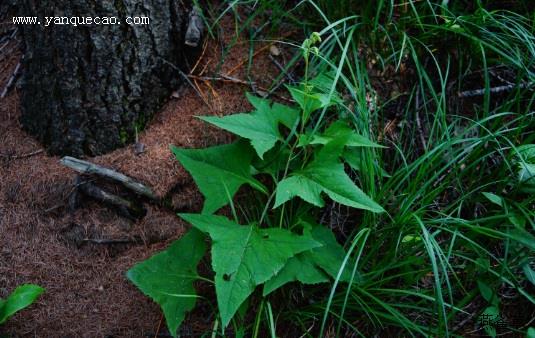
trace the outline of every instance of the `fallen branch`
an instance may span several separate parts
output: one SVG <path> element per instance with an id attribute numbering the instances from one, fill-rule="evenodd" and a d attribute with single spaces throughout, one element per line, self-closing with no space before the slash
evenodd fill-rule
<path id="1" fill-rule="evenodd" d="M 12 33 L 8 36 L 3 37 L 0 41 L 0 43 L 4 43 L 3 44 L 0 48 L 0 52 L 1 51 L 9 44 L 10 40 L 12 40 L 15 36 L 18 30 L 19 29 L 14 29 Z"/>
<path id="2" fill-rule="evenodd" d="M 98 187 L 92 183 L 88 182 L 84 182 L 84 184 L 79 184 L 79 190 L 84 194 L 98 201 L 109 205 L 114 207 L 124 216 L 133 220 L 141 218 L 145 215 L 146 211 L 141 204 L 130 201 L 123 198 L 110 193 Z"/>
<path id="3" fill-rule="evenodd" d="M 533 86 L 533 83 L 522 83 L 518 84 L 511 84 L 485 89 L 469 90 L 458 93 L 458 96 L 462 98 L 467 97 L 479 96 L 484 95 L 487 91 L 491 93 L 496 93 L 514 90 L 515 89 L 524 89 Z"/>
<path id="4" fill-rule="evenodd" d="M 60 160 L 61 164 L 83 174 L 93 174 L 119 182 L 129 189 L 140 195 L 153 200 L 159 200 L 157 196 L 153 193 L 151 189 L 143 184 L 121 173 L 95 164 L 90 162 L 67 156 Z"/>

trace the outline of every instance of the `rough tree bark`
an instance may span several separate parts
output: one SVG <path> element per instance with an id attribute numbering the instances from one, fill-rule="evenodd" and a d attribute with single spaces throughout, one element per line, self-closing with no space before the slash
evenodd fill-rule
<path id="1" fill-rule="evenodd" d="M 24 128 L 46 145 L 50 153 L 54 154 L 78 156 L 103 154 L 133 141 L 136 133 L 143 129 L 169 96 L 172 89 L 179 84 L 180 77 L 170 64 L 184 69 L 185 57 L 188 47 L 184 47 L 184 37 L 188 20 L 188 10 L 180 0 L 20 0 L 17 10 L 20 16 L 37 16 L 42 25 L 20 25 L 25 43 L 24 73 L 21 85 L 22 93 L 22 111 L 21 122 Z M 51 24 L 46 28 L 46 17 L 66 17 L 117 18 L 119 25 L 65 25 Z M 125 22 L 127 17 L 147 17 L 151 20 L 149 25 L 130 25 Z"/>

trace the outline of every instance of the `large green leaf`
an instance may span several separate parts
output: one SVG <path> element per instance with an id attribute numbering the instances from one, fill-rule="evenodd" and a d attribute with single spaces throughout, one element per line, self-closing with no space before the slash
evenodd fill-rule
<path id="1" fill-rule="evenodd" d="M 331 199 L 337 202 L 351 207 L 368 210 L 374 212 L 382 212 L 385 210 L 369 197 L 360 189 L 354 183 L 345 172 L 344 165 L 340 162 L 339 157 L 347 141 L 347 136 L 338 138 L 326 144 L 319 153 L 317 157 L 306 167 L 302 170 L 295 172 L 289 177 L 282 180 L 277 186 L 276 191 L 275 208 L 296 196 L 298 196 L 304 200 L 319 207 L 324 205 L 320 192 L 325 192 Z"/>
<path id="2" fill-rule="evenodd" d="M 329 72 L 321 72 L 315 77 L 309 80 L 308 84 L 313 86 L 316 91 L 324 93 L 329 93 L 334 85 L 334 81 L 336 77 L 336 72 L 331 71 Z M 333 93 L 333 97 L 338 101 L 336 102 L 343 102 L 338 96 L 336 89 Z"/>
<path id="3" fill-rule="evenodd" d="M 257 157 L 252 164 L 255 169 L 258 173 L 264 173 L 269 174 L 273 177 L 277 176 L 279 172 L 285 170 L 287 165 L 290 170 L 295 168 L 300 162 L 291 157 L 292 153 L 291 153 L 289 148 L 281 145 L 282 146 L 276 146 L 264 154 L 263 160 Z"/>
<path id="4" fill-rule="evenodd" d="M 385 147 L 375 143 L 363 136 L 356 133 L 356 131 L 348 126 L 347 124 L 342 121 L 336 121 L 327 128 L 323 134 L 313 135 L 310 140 L 310 144 L 326 144 L 331 141 L 337 138 L 342 137 L 346 137 L 346 141 L 344 145 L 350 147 L 366 147 L 385 148 Z"/>
<path id="5" fill-rule="evenodd" d="M 299 118 L 299 111 L 291 107 L 274 102 L 272 106 L 270 100 L 258 97 L 247 93 L 247 98 L 257 111 L 264 111 L 268 112 L 270 109 L 272 114 L 276 117 L 278 121 L 288 128 L 292 129 Z"/>
<path id="6" fill-rule="evenodd" d="M 298 196 L 308 203 L 321 207 L 325 204 L 321 196 L 323 189 L 321 185 L 305 176 L 298 173 L 293 176 L 286 178 L 280 182 L 276 189 L 276 199 L 274 209 L 297 195 Z"/>
<path id="7" fill-rule="evenodd" d="M 235 223 L 222 216 L 193 214 L 181 214 L 180 216 L 197 228 L 209 234 L 212 239 L 212 265 L 215 272 L 215 283 L 219 310 L 221 315 L 223 326 L 226 327 L 237 310 L 244 301 L 254 291 L 255 287 L 267 281 L 283 268 L 288 259 L 301 252 L 320 246 L 321 244 L 310 237 L 296 235 L 285 229 L 275 228 L 261 229 L 254 225 L 242 226 Z"/>
<path id="8" fill-rule="evenodd" d="M 358 149 L 354 148 L 348 148 L 344 150 L 342 156 L 343 160 L 354 170 L 360 172 L 363 166 L 363 160 L 360 153 Z M 377 165 L 376 164 L 376 169 L 381 176 L 387 178 L 391 177 L 385 169 Z"/>
<path id="9" fill-rule="evenodd" d="M 304 115 L 304 120 L 307 121 L 313 111 L 329 106 L 335 103 L 329 96 L 328 94 L 316 93 L 311 92 L 305 90 L 303 86 L 298 87 L 287 87 L 292 97 L 299 105 L 303 111 Z"/>
<path id="10" fill-rule="evenodd" d="M 18 287 L 9 295 L 7 299 L 3 300 L 0 299 L 0 325 L 6 321 L 17 312 L 27 307 L 33 303 L 45 290 L 45 289 L 39 286 L 31 284 L 25 284 Z"/>
<path id="11" fill-rule="evenodd" d="M 344 101 L 338 96 L 336 89 L 333 92 L 332 88 L 334 85 L 335 74 L 332 72 L 323 72 L 308 81 L 306 90 L 303 84 L 296 87 L 287 86 L 293 99 L 299 104 L 304 113 L 305 122 L 309 118 L 311 113 L 316 110 L 335 104 L 340 104 Z"/>
<path id="12" fill-rule="evenodd" d="M 322 244 L 322 246 L 310 250 L 304 253 L 303 254 L 309 257 L 316 265 L 320 267 L 332 277 L 336 279 L 346 257 L 346 252 L 342 246 L 338 242 L 332 231 L 324 226 L 318 225 L 313 225 L 311 231 L 312 238 L 316 240 Z M 339 280 L 346 282 L 349 282 L 351 278 L 350 267 L 352 267 L 350 259 L 344 268 Z"/>
<path id="13" fill-rule="evenodd" d="M 342 246 L 338 243 L 332 231 L 325 227 L 320 225 L 313 225 L 306 222 L 303 222 L 307 234 L 317 241 L 322 244 L 322 246 L 303 252 L 290 259 L 286 264 L 282 270 L 277 273 L 274 277 L 265 283 L 263 292 L 264 296 L 270 293 L 289 282 L 298 281 L 304 284 L 315 284 L 329 281 L 328 276 L 330 276 L 334 279 L 338 278 L 343 282 L 348 282 L 352 279 L 350 269 L 352 265 L 349 259 L 339 277 L 338 276 L 339 272 L 346 257 L 346 253 Z M 356 276 L 353 281 L 358 281 L 360 276 Z"/>
<path id="14" fill-rule="evenodd" d="M 235 134 L 250 140 L 259 157 L 263 158 L 264 153 L 272 148 L 278 140 L 283 140 L 279 130 L 279 122 L 291 129 L 299 118 L 299 112 L 290 107 L 276 103 L 272 105 L 269 100 L 258 98 L 248 94 L 248 98 L 256 109 L 253 113 L 236 114 L 222 117 L 206 116 L 201 118 L 203 120 Z"/>
<path id="15" fill-rule="evenodd" d="M 186 313 L 194 308 L 197 296 L 193 284 L 197 277 L 197 266 L 206 251 L 204 240 L 205 236 L 199 231 L 192 228 L 187 234 L 169 246 L 166 250 L 155 255 L 147 260 L 136 265 L 127 272 L 127 276 L 143 293 L 151 298 L 160 305 L 164 313 L 170 333 L 175 337 L 179 326 L 183 320 Z"/>
<path id="16" fill-rule="evenodd" d="M 265 296 L 282 286 L 290 282 L 298 281 L 304 284 L 316 284 L 326 282 L 329 280 L 326 274 L 319 268 L 315 264 L 306 253 L 301 253 L 289 259 L 283 269 L 277 273 L 274 277 L 269 280 L 264 284 L 263 295 Z"/>
<path id="17" fill-rule="evenodd" d="M 248 144 L 244 142 L 239 141 L 234 143 L 226 145 L 212 147 L 204 149 L 180 149 L 172 146 L 172 150 L 182 165 L 189 171 L 205 198 L 203 213 L 212 213 L 230 202 L 230 201 L 241 185 L 248 184 L 260 191 L 267 193 L 267 189 L 258 181 L 251 176 L 251 164 L 254 153 Z"/>

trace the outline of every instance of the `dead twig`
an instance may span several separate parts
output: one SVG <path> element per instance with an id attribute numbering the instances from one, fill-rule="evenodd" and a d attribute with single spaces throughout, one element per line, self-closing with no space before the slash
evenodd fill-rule
<path id="1" fill-rule="evenodd" d="M 40 149 L 26 154 L 17 155 L 13 155 L 5 154 L 0 153 L 0 157 L 6 158 L 9 159 L 19 159 L 31 157 L 42 153 L 44 152 L 44 149 Z"/>
<path id="2" fill-rule="evenodd" d="M 456 332 L 460 329 L 462 329 L 465 325 L 471 321 L 476 314 L 477 313 L 471 313 L 464 319 L 455 326 L 455 327 L 450 331 L 454 333 Z"/>
<path id="3" fill-rule="evenodd" d="M 48 214 L 46 213 L 50 213 L 61 208 L 65 206 L 65 204 L 63 203 L 59 204 L 58 204 L 44 210 L 43 209 L 43 213 Z"/>
<path id="4" fill-rule="evenodd" d="M 248 86 L 250 86 L 255 82 L 251 82 L 239 79 L 229 76 L 225 75 L 215 76 L 209 77 L 211 76 L 202 76 L 190 75 L 187 77 L 194 79 L 204 81 L 218 81 L 234 83 L 241 84 Z"/>
<path id="5" fill-rule="evenodd" d="M 288 78 L 288 79 L 291 83 L 295 83 L 296 82 L 292 75 L 270 54 L 269 57 L 270 59 L 284 75 L 284 76 Z"/>
<path id="6" fill-rule="evenodd" d="M 270 48 L 273 43 L 267 43 L 269 44 L 265 45 L 253 53 L 253 55 L 244 59 L 230 70 L 226 73 L 229 75 L 233 74 L 233 73 L 241 67 L 250 60 L 254 59 L 255 57 L 263 51 L 269 48 Z M 296 32 L 292 30 L 287 32 L 280 37 L 280 39 L 286 38 L 287 37 L 295 33 Z M 242 42 L 238 42 L 238 44 L 240 43 L 244 43 Z M 244 42 L 248 42 L 250 41 L 246 41 Z"/>
<path id="7" fill-rule="evenodd" d="M 229 71 L 226 73 L 229 74 L 229 75 L 233 73 L 242 66 L 249 61 L 249 57 L 243 60 Z M 254 59 L 258 54 L 267 49 L 270 48 L 271 44 L 267 44 L 256 51 L 250 58 L 250 59 Z"/>
<path id="8" fill-rule="evenodd" d="M 495 71 L 493 70 L 489 70 L 489 73 L 495 77 L 499 80 L 508 85 L 514 85 L 514 83 L 506 79 L 499 74 Z"/>
<path id="9" fill-rule="evenodd" d="M 16 40 L 18 41 L 9 49 L 4 52 L 1 52 L 0 55 L 0 61 L 3 61 L 6 57 L 10 56 L 13 51 L 19 47 L 20 41 Z"/>
<path id="10" fill-rule="evenodd" d="M 188 76 L 187 74 L 186 74 L 179 68 L 170 62 L 164 59 L 162 59 L 163 61 L 177 71 L 178 71 L 182 78 L 193 88 L 196 93 L 209 108 L 212 108 L 205 98 L 203 96 L 191 81 Z"/>
<path id="11" fill-rule="evenodd" d="M 7 83 L 2 92 L 0 95 L 0 99 L 1 99 L 5 98 L 8 93 L 13 86 L 17 77 L 18 76 L 21 64 L 21 62 L 19 61 Z"/>
<path id="12" fill-rule="evenodd" d="M 84 243 L 89 243 L 103 245 L 110 245 L 123 244 L 136 243 L 136 241 L 135 240 L 125 239 L 99 239 L 89 238 L 85 238 L 80 241 Z"/>
<path id="13" fill-rule="evenodd" d="M 208 41 L 205 41 L 204 44 L 203 49 L 201 54 L 197 60 L 193 68 L 191 69 L 190 74 L 194 73 L 196 69 L 200 63 L 200 62 L 203 58 L 208 45 Z"/>
<path id="14" fill-rule="evenodd" d="M 416 97 L 415 95 L 416 113 L 415 111 L 416 118 L 416 122 L 419 135 L 420 139 L 420 141 L 422 144 L 423 149 L 421 149 L 425 152 L 427 148 L 427 145 L 425 139 L 424 133 L 419 114 L 420 105 L 419 100 L 419 88 L 417 88 Z"/>
<path id="15" fill-rule="evenodd" d="M 160 332 L 161 327 L 163 320 L 163 313 L 160 318 L 158 326 L 156 332 L 154 336 L 154 338 L 157 338 Z"/>
<path id="16" fill-rule="evenodd" d="M 214 109 L 211 110 L 216 110 L 219 112 L 221 112 L 222 108 L 220 107 L 222 107 L 220 98 L 218 94 L 209 81 L 206 81 L 205 84 L 210 90 L 212 93 L 213 101 L 215 101 L 214 104 L 217 108 L 217 109 L 212 108 Z"/>
<path id="17" fill-rule="evenodd" d="M 255 82 L 251 81 L 247 81 L 232 77 L 228 75 L 220 74 L 222 75 L 210 76 L 203 76 L 189 75 L 189 78 L 196 80 L 207 81 L 218 81 L 243 85 L 250 87 L 253 92 L 261 91 L 267 93 L 271 94 L 277 97 L 282 100 L 290 103 L 294 103 L 294 101 L 279 94 L 270 92 L 269 89 L 259 86 Z"/>
<path id="18" fill-rule="evenodd" d="M 282 85 L 286 83 L 285 78 L 284 80 L 284 76 L 276 85 L 272 87 L 270 91 L 268 92 L 268 96 L 274 94 Z"/>

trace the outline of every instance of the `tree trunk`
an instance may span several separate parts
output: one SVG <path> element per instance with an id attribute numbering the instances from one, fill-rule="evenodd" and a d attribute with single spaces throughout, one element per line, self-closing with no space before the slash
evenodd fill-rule
<path id="1" fill-rule="evenodd" d="M 18 11 L 20 16 L 37 16 L 41 25 L 21 25 L 26 48 L 23 63 L 24 74 L 22 81 L 22 111 L 21 122 L 24 128 L 46 145 L 52 154 L 80 156 L 103 154 L 133 141 L 137 132 L 141 131 L 168 98 L 173 88 L 179 85 L 180 76 L 172 65 L 184 69 L 185 57 L 184 39 L 187 23 L 187 11 L 181 0 L 20 0 Z M 127 24 L 127 18 L 149 17 L 150 23 L 143 25 Z M 120 24 L 103 24 L 105 18 L 115 18 Z M 58 24 L 58 19 L 48 20 L 52 17 L 58 17 L 64 23 L 68 20 L 69 24 Z M 100 18 L 100 24 L 96 24 L 96 18 Z"/>

